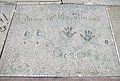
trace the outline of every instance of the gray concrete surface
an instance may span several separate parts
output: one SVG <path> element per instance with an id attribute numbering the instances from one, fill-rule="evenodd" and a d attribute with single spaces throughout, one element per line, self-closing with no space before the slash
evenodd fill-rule
<path id="1" fill-rule="evenodd" d="M 0 77 L 0 81 L 120 81 L 120 77 L 79 77 L 81 78 L 76 77 L 62 78 L 49 78 L 51 77 L 47 78 L 49 77 L 45 78 L 33 77 Z"/>
<path id="2" fill-rule="evenodd" d="M 108 8 L 110 16 L 112 27 L 114 34 L 114 36 L 116 40 L 116 44 L 118 48 L 119 54 L 119 59 L 120 57 L 120 7 L 118 6 L 109 6 Z"/>
<path id="3" fill-rule="evenodd" d="M 34 75 L 41 76 L 39 75 L 44 75 L 49 76 L 47 75 L 56 76 L 64 76 L 62 77 L 69 76 L 120 76 L 120 64 L 119 64 L 116 50 L 114 40 L 112 36 L 112 33 L 110 25 L 107 11 L 105 6 L 89 6 L 64 4 L 62 5 L 18 5 L 13 20 L 13 22 L 10 29 L 1 60 L 0 61 L 0 75 L 6 76 L 17 75 L 15 76 L 21 75 L 25 75 L 29 76 Z"/>
<path id="4" fill-rule="evenodd" d="M 24 2 L 33 1 L 31 2 L 40 1 L 61 1 L 59 0 L 0 0 L 1 2 L 4 1 L 10 2 L 19 1 Z"/>
<path id="5" fill-rule="evenodd" d="M 120 0 L 63 0 L 64 3 L 78 3 L 85 4 L 96 5 L 94 4 L 101 5 L 120 5 Z"/>
<path id="6" fill-rule="evenodd" d="M 36 3 L 36 1 L 37 1 L 40 2 L 38 1 L 43 2 L 57 2 L 55 1 L 59 2 L 62 1 L 60 2 L 67 3 L 78 3 L 83 4 L 96 5 L 120 5 L 120 0 L 4 0 L 0 0 L 0 2 L 4 2 L 2 1 L 8 2 L 12 2 L 16 1 L 24 3 L 24 2 L 28 3 L 33 2 L 31 3 Z"/>
<path id="7" fill-rule="evenodd" d="M 3 46 L 6 36 L 10 23 L 13 12 L 15 5 L 10 5 L 0 4 L 0 53 L 1 53 Z"/>

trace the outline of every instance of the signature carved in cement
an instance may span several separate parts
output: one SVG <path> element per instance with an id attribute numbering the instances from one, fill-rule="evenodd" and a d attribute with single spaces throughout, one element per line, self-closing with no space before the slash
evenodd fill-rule
<path id="1" fill-rule="evenodd" d="M 6 30 L 6 26 L 1 26 L 0 28 L 0 32 L 4 32 Z"/>
<path id="2" fill-rule="evenodd" d="M 37 31 L 37 36 L 41 36 L 42 35 L 42 31 L 38 30 Z"/>
<path id="3" fill-rule="evenodd" d="M 0 24 L 0 32 L 4 32 L 6 30 L 6 26 L 8 23 L 5 24 L 3 25 L 2 23 L 6 22 L 6 21 L 8 21 L 7 17 L 5 15 L 4 13 L 1 14 L 3 15 L 4 19 L 3 18 L 0 18 L 0 22 L 1 22 L 1 24 Z M 4 19 L 5 19 L 5 20 Z M 2 25 L 1 24 L 2 24 Z"/>
<path id="4" fill-rule="evenodd" d="M 31 36 L 31 35 L 30 31 L 27 30 L 24 35 L 26 37 L 30 38 Z"/>

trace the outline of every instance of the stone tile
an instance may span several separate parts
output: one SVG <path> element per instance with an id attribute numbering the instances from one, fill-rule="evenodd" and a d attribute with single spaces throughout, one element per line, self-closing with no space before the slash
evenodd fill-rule
<path id="1" fill-rule="evenodd" d="M 85 4 L 83 3 L 88 4 L 92 4 L 105 5 L 120 5 L 120 0 L 63 0 L 64 3 L 80 3 Z"/>
<path id="2" fill-rule="evenodd" d="M 118 6 L 109 6 L 108 9 L 109 9 L 110 17 L 113 28 L 113 30 L 117 44 L 118 50 L 120 54 L 120 7 Z M 120 59 L 120 55 L 119 53 L 119 57 Z"/>
<path id="3" fill-rule="evenodd" d="M 64 4 L 60 5 L 18 5 L 14 19 L 9 33 L 7 42 L 6 43 L 2 58 L 0 61 L 0 75 L 6 75 L 4 76 L 13 75 L 17 76 L 20 75 L 25 75 L 30 76 L 34 75 L 39 76 L 64 76 L 62 77 L 69 76 L 120 76 L 120 67 L 117 56 L 116 50 L 114 45 L 114 41 L 112 35 L 110 26 L 105 6 L 87 6 L 71 4 Z"/>
<path id="4" fill-rule="evenodd" d="M 15 5 L 8 5 L 0 4 L 0 52 L 1 52 L 3 45 L 3 44 L 5 40 L 5 39 L 8 29 L 10 23 L 11 17 L 12 16 Z"/>

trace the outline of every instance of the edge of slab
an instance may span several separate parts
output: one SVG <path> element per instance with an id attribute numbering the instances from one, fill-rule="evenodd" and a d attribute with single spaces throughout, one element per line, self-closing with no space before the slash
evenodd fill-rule
<path id="1" fill-rule="evenodd" d="M 53 78 L 47 77 L 43 78 L 37 77 L 36 78 L 30 77 L 0 77 L 0 81 L 120 81 L 120 77 L 85 77 L 75 78 L 71 77 L 59 78 Z"/>

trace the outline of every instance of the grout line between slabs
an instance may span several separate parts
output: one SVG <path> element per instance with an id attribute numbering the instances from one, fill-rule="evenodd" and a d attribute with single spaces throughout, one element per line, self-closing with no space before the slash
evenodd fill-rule
<path id="1" fill-rule="evenodd" d="M 107 5 L 106 7 L 107 15 L 110 26 L 110 28 L 112 35 L 114 43 L 116 50 L 117 55 L 119 64 L 120 64 L 120 57 L 117 45 L 114 33 L 112 23 L 110 17 L 109 11 Z"/>
<path id="2" fill-rule="evenodd" d="M 15 11 L 17 7 L 17 3 L 16 5 L 13 12 L 10 22 L 9 27 L 8 25 L 8 30 L 6 35 L 5 40 L 3 44 L 3 46 L 0 54 L 0 58 L 1 60 L 2 56 L 5 46 L 7 39 L 10 29 L 13 19 L 15 12 Z"/>

